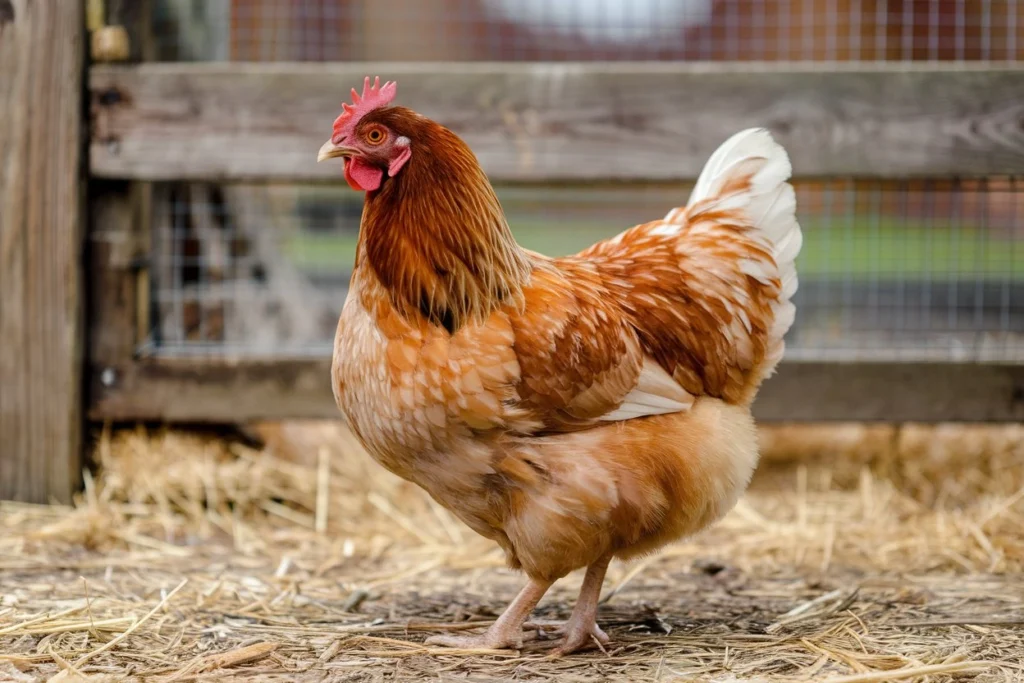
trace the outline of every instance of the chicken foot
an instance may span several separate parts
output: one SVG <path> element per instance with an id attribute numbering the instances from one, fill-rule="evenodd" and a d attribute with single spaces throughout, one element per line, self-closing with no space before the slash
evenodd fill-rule
<path id="1" fill-rule="evenodd" d="M 584 579 L 577 602 L 570 618 L 567 622 L 554 624 L 552 634 L 562 636 L 562 641 L 552 654 L 556 657 L 566 655 L 584 648 L 592 644 L 594 639 L 601 645 L 609 643 L 609 636 L 595 623 L 601 590 L 607 569 L 612 555 L 606 555 L 588 567 Z M 546 622 L 529 622 L 524 627 L 535 629 L 540 633 L 544 629 L 553 626 Z"/>
<path id="2" fill-rule="evenodd" d="M 427 639 L 424 644 L 465 649 L 521 649 L 523 642 L 523 624 L 553 582 L 535 579 L 531 579 L 501 615 L 483 634 L 472 636 L 460 636 L 450 635 L 434 636 Z"/>
<path id="3" fill-rule="evenodd" d="M 595 622 L 601 590 L 611 555 L 607 555 L 590 565 L 587 569 L 577 602 L 569 620 L 563 623 L 553 623 L 537 621 L 526 623 L 528 617 L 553 582 L 531 579 L 498 619 L 482 634 L 471 636 L 444 635 L 427 638 L 425 644 L 464 649 L 521 649 L 524 641 L 523 627 L 535 631 L 539 634 L 550 627 L 552 635 L 561 636 L 562 640 L 552 654 L 557 657 L 569 654 L 585 648 L 595 641 L 602 645 L 609 643 L 609 637 Z"/>

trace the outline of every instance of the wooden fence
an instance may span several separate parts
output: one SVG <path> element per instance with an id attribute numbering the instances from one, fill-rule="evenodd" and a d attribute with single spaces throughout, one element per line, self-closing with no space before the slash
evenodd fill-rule
<path id="1" fill-rule="evenodd" d="M 335 417 L 327 359 L 172 358 L 138 353 L 148 328 L 153 181 L 338 181 L 338 169 L 315 164 L 315 156 L 349 87 L 369 73 L 400 81 L 402 103 L 450 126 L 472 145 L 492 179 L 511 183 L 692 180 L 718 142 L 747 125 L 766 125 L 790 151 L 798 176 L 805 178 L 958 178 L 1024 174 L 1024 69 L 1019 65 L 866 64 L 836 65 L 637 63 L 603 64 L 144 64 L 85 67 L 80 0 L 0 1 L 0 177 L 4 181 L 0 198 L 0 340 L 0 401 L 0 497 L 66 499 L 76 484 L 80 463 L 82 415 L 89 420 L 242 421 L 258 418 Z M 880 361 L 867 363 L 786 362 L 761 393 L 755 413 L 766 420 L 1024 420 L 1024 366 L 1007 364 L 915 363 Z M 84 223 L 89 225 L 84 268 L 89 285 L 84 325 L 81 250 Z M 84 205 L 82 153 L 88 149 L 88 205 Z"/>
<path id="2" fill-rule="evenodd" d="M 81 252 L 84 222 L 84 147 L 86 129 L 82 117 L 85 35 L 81 3 L 71 0 L 40 2 L 0 0 L 0 498 L 16 497 L 44 501 L 51 495 L 66 500 L 79 481 L 81 471 L 83 312 Z"/>

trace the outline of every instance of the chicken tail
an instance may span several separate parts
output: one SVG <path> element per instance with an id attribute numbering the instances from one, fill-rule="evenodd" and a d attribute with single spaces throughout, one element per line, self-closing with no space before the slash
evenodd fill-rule
<path id="1" fill-rule="evenodd" d="M 796 202 L 794 189 L 788 181 L 791 175 L 792 167 L 786 150 L 775 141 L 767 130 L 758 128 L 741 131 L 722 144 L 709 159 L 700 175 L 684 211 L 686 221 L 694 221 L 702 214 L 740 210 L 744 212 L 754 233 L 770 246 L 778 273 L 765 272 L 764 263 L 756 260 L 741 263 L 744 272 L 763 282 L 777 277 L 781 284 L 779 295 L 772 305 L 773 319 L 769 330 L 765 356 L 758 373 L 761 380 L 771 375 L 784 353 L 784 337 L 794 321 L 795 307 L 791 300 L 797 289 L 798 281 L 795 262 L 802 246 L 802 233 L 795 214 Z"/>

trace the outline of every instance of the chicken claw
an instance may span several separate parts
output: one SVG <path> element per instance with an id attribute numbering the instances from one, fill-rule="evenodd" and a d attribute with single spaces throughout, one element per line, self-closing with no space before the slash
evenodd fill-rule
<path id="1" fill-rule="evenodd" d="M 535 579 L 531 579 L 505 611 L 483 634 L 472 636 L 441 635 L 428 638 L 424 644 L 463 649 L 521 649 L 524 640 L 522 626 L 536 605 L 553 582 Z"/>
<path id="2" fill-rule="evenodd" d="M 520 650 L 523 645 L 523 634 L 521 629 L 496 629 L 492 627 L 482 634 L 476 635 L 438 635 L 426 639 L 425 644 L 451 648 L 472 650 L 481 649 L 507 649 Z"/>
<path id="3" fill-rule="evenodd" d="M 601 589 L 612 554 L 606 554 L 588 567 L 584 579 L 576 605 L 569 620 L 555 629 L 554 633 L 565 636 L 561 643 L 552 653 L 552 657 L 560 657 L 586 648 L 596 642 L 599 648 L 608 643 L 610 639 L 596 623 L 596 618 Z"/>
<path id="4" fill-rule="evenodd" d="M 596 641 L 597 647 L 610 644 L 610 637 L 594 622 L 589 625 L 581 624 L 577 625 L 570 620 L 565 622 L 532 621 L 524 624 L 524 628 L 536 630 L 539 636 L 545 637 L 552 636 L 562 639 L 557 648 L 553 651 L 552 656 L 562 656 L 594 646 Z"/>

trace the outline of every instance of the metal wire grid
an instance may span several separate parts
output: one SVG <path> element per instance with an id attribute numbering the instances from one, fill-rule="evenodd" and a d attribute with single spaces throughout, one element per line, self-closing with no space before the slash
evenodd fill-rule
<path id="1" fill-rule="evenodd" d="M 310 223 L 295 210 L 294 199 L 300 190 L 296 187 L 230 186 L 226 188 L 204 183 L 158 185 L 154 197 L 154 245 L 151 264 L 150 336 L 141 346 L 142 353 L 219 355 L 278 356 L 323 355 L 329 347 L 348 279 L 323 279 L 313 282 L 316 273 L 302 268 L 303 236 L 316 235 L 321 222 Z M 355 234 L 345 234 L 345 227 L 358 232 L 358 215 L 333 227 L 334 245 L 354 244 Z M 352 205 L 356 197 L 333 193 L 336 206 Z M 298 243 L 299 259 L 293 258 L 288 243 Z M 342 274 L 352 267 L 350 258 L 347 265 L 340 264 L 334 272 Z"/>
<path id="2" fill-rule="evenodd" d="M 163 60 L 301 61 L 422 60 L 559 61 L 628 60 L 795 61 L 1018 61 L 1024 52 L 1024 31 L 1017 0 L 557 0 L 246 0 L 157 0 L 155 32 Z"/>
<path id="3" fill-rule="evenodd" d="M 1024 30 L 1015 0 L 559 0 L 208 0 L 157 0 L 156 32 L 163 59 L 260 61 L 401 60 L 569 60 L 1018 61 L 1024 48 Z M 983 182 L 858 183 L 850 180 L 799 186 L 806 244 L 802 260 L 798 318 L 790 340 L 790 357 L 851 360 L 856 358 L 1024 360 L 1024 247 L 1016 213 L 1023 199 L 1016 178 Z M 344 189 L 227 188 L 167 186 L 155 253 L 154 327 L 150 345 L 161 353 L 320 354 L 328 351 L 352 259 L 358 220 L 358 197 Z M 686 195 L 683 189 L 633 188 L 620 192 L 534 188 L 506 189 L 501 193 L 521 242 L 542 252 L 568 253 L 660 213 Z"/>
<path id="4" fill-rule="evenodd" d="M 798 184 L 798 199 L 806 243 L 798 265 L 801 279 L 796 323 L 790 335 L 788 357 L 825 360 L 890 359 L 901 360 L 1024 361 L 1024 229 L 1017 214 L 1024 209 L 1024 185 L 1016 179 L 962 182 L 865 182 L 848 180 Z M 151 348 L 163 354 L 322 355 L 329 351 L 354 256 L 360 204 L 358 195 L 344 188 L 234 187 L 221 196 L 202 185 L 165 191 L 156 230 Z M 573 252 L 635 223 L 657 217 L 687 196 L 686 187 L 625 187 L 617 190 L 504 188 L 498 190 L 518 239 L 526 246 L 554 255 Z"/>

